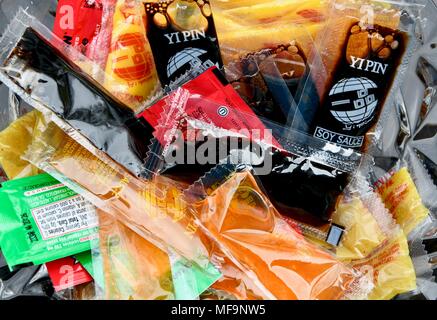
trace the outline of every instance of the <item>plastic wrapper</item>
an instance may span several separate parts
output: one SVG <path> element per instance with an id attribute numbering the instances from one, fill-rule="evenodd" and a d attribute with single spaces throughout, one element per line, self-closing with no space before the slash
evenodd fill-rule
<path id="1" fill-rule="evenodd" d="M 87 49 L 87 56 L 96 64 L 103 70 L 105 69 L 109 52 L 111 45 L 113 26 L 113 19 L 115 7 L 116 0 L 100 0 L 102 7 L 101 27 L 98 33 L 93 38 Z M 103 81 L 105 79 L 99 79 Z"/>
<path id="2" fill-rule="evenodd" d="M 205 65 L 209 67 L 215 66 L 222 67 L 222 62 L 214 20 L 209 0 L 194 1 L 182 0 L 168 0 L 170 1 L 148 2 L 144 4 L 146 12 L 147 22 L 147 34 L 152 50 L 156 66 L 156 71 L 163 86 L 169 85 L 173 81 L 180 77 L 194 65 L 198 64 Z"/>
<path id="3" fill-rule="evenodd" d="M 407 239 L 403 231 L 396 223 L 391 214 L 385 207 L 379 196 L 370 186 L 368 182 L 359 175 L 350 185 L 339 203 L 333 216 L 333 221 L 345 227 L 345 232 L 338 247 L 335 249 L 336 257 L 363 272 L 367 274 L 375 286 L 368 298 L 372 300 L 382 300 L 391 299 L 396 296 L 416 289 L 416 277 L 414 265 L 410 255 Z"/>
<path id="4" fill-rule="evenodd" d="M 408 171 L 405 167 L 380 180 L 378 184 L 378 192 L 381 196 L 386 206 L 392 213 L 394 218 L 404 231 L 407 236 L 428 217 L 429 211 L 423 204 L 414 182 Z"/>
<path id="5" fill-rule="evenodd" d="M 105 213 L 100 213 L 100 252 L 103 269 L 104 285 L 104 298 L 122 300 L 166 300 L 170 299 L 187 300 L 192 300 L 197 298 L 222 275 L 211 266 L 207 273 L 188 262 L 174 252 L 165 252 L 152 243 L 146 240 L 118 221 Z"/>
<path id="6" fill-rule="evenodd" d="M 172 299 L 174 295 L 173 285 L 169 258 L 166 253 L 141 237 L 115 219 L 104 213 L 99 213 L 100 227 L 100 251 L 102 262 L 104 281 L 104 298 L 112 300 L 139 300 Z"/>
<path id="7" fill-rule="evenodd" d="M 313 60 L 321 59 L 314 50 L 314 45 L 310 36 L 304 27 L 297 25 L 288 33 L 288 38 L 281 42 L 277 40 L 271 40 L 267 43 L 261 43 L 252 50 L 246 50 L 239 45 L 241 41 L 257 42 L 256 35 L 250 35 L 250 31 L 244 32 L 239 36 L 239 41 L 234 47 L 222 46 L 222 54 L 226 60 L 225 68 L 227 78 L 252 109 L 260 116 L 282 124 L 286 124 L 290 115 L 295 116 L 297 103 L 300 99 L 304 85 L 309 86 L 311 65 Z M 272 24 L 268 27 L 275 32 L 286 27 Z"/>
<path id="8" fill-rule="evenodd" d="M 32 17 L 21 11 L 13 21 L 1 41 L 2 49 L 0 78 L 4 82 L 31 105 L 43 113 L 54 112 L 53 117 L 61 127 L 72 134 L 71 127 L 77 129 L 82 134 L 77 134 L 76 138 L 91 149 L 96 147 L 106 152 L 117 161 L 129 169 L 136 175 L 140 175 L 142 162 L 145 157 L 146 145 L 149 140 L 150 130 L 146 123 L 135 119 L 134 113 L 124 104 L 114 97 L 80 68 L 65 56 L 69 51 L 76 61 L 80 55 L 57 39 L 52 37 L 50 31 L 40 24 Z M 81 64 L 87 69 L 93 66 L 86 63 L 86 59 L 82 57 Z"/>
<path id="9" fill-rule="evenodd" d="M 70 190 L 47 174 L 4 182 L 0 189 L 0 197 L 2 205 L 0 217 L 1 223 L 1 234 L 0 243 L 4 255 L 11 269 L 18 265 L 31 263 L 36 265 L 51 261 L 85 251 L 90 249 L 90 240 L 96 232 L 97 220 L 93 206 L 82 197 Z"/>
<path id="10" fill-rule="evenodd" d="M 304 95 L 319 94 L 320 102 L 309 101 L 315 113 L 306 113 L 310 107 L 305 99 L 301 100 L 298 112 L 293 120 L 295 128 L 299 126 L 299 122 L 309 123 L 308 131 L 316 137 L 345 147 L 366 150 L 371 139 L 366 141 L 366 137 L 378 140 L 379 130 L 372 130 L 383 124 L 386 118 L 383 106 L 392 104 L 396 98 L 396 91 L 404 78 L 406 67 L 413 51 L 417 46 L 415 31 L 419 12 L 424 6 L 420 1 L 406 5 L 401 2 L 370 1 L 369 3 L 350 3 L 335 1 L 330 11 L 329 19 L 323 33 L 319 34 L 319 40 L 315 42 L 321 53 L 327 77 L 315 70 L 313 77 L 316 87 L 309 86 Z"/>
<path id="11" fill-rule="evenodd" d="M 166 200 L 161 200 L 157 197 L 162 193 L 158 187 L 153 184 L 130 175 L 128 171 L 109 158 L 103 161 L 92 154 L 62 132 L 52 122 L 29 150 L 26 157 L 29 161 L 56 177 L 72 189 L 77 191 L 99 208 L 117 218 L 144 238 L 157 243 L 163 251 L 168 247 L 176 252 L 186 259 L 195 263 L 201 268 L 208 270 L 209 266 L 206 248 L 202 241 L 205 236 L 197 233 L 197 227 L 190 217 L 184 214 L 184 207 L 179 202 L 178 198 L 172 198 L 171 192 Z M 186 185 L 174 182 L 171 188 L 175 193 Z M 64 139 L 53 139 L 56 134 L 64 135 Z M 96 179 L 88 179 L 91 174 Z M 170 233 L 173 237 L 167 237 Z"/>

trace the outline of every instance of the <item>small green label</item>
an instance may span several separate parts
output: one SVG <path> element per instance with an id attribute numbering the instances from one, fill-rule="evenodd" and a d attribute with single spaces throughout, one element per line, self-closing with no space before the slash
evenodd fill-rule
<path id="1" fill-rule="evenodd" d="M 189 261 L 174 252 L 170 252 L 169 257 L 170 257 L 173 282 L 176 300 L 192 300 L 196 299 L 213 284 L 222 277 L 222 274 L 209 262 L 206 267 L 201 267 L 196 264 Z"/>
<path id="2" fill-rule="evenodd" d="M 97 236 L 98 226 L 98 220 L 93 206 L 81 196 L 68 188 L 47 174 L 8 181 L 2 184 L 0 191 L 0 245 L 10 269 L 17 265 L 31 263 L 37 265 L 90 250 L 90 240 Z"/>

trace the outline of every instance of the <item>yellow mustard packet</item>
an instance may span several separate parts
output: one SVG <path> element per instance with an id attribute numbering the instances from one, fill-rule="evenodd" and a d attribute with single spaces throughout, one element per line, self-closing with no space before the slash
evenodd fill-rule
<path id="1" fill-rule="evenodd" d="M 411 258 L 409 254 L 409 249 L 406 237 L 400 229 L 396 236 L 387 241 L 366 259 L 354 261 L 352 265 L 357 269 L 368 274 L 373 279 L 375 286 L 368 298 L 370 300 L 388 300 L 392 299 L 399 294 L 408 292 L 416 289 L 416 276 L 414 266 Z"/>
<path id="2" fill-rule="evenodd" d="M 368 297 L 369 300 L 387 300 L 393 298 L 397 295 L 416 289 L 416 278 L 414 266 L 410 254 L 406 236 L 398 226 L 393 223 L 390 230 L 383 226 L 382 219 L 387 218 L 394 222 L 382 203 L 377 207 L 368 208 L 366 203 L 356 196 L 350 199 L 342 198 L 333 216 L 333 222 L 344 227 L 345 232 L 339 245 L 336 249 L 337 258 L 349 264 L 359 271 L 369 276 L 374 284 L 374 288 Z M 378 197 L 374 193 L 373 198 Z"/>
<path id="3" fill-rule="evenodd" d="M 358 197 L 355 197 L 349 201 L 341 201 L 332 218 L 334 223 L 345 227 L 347 231 L 344 235 L 339 245 L 336 249 L 336 256 L 343 261 L 351 261 L 365 258 L 383 242 L 386 238 L 376 220 Z"/>
<path id="4" fill-rule="evenodd" d="M 410 234 L 420 223 L 426 219 L 430 211 L 424 206 L 415 184 L 407 168 L 405 167 L 391 175 L 389 178 L 383 180 L 378 186 L 377 191 L 387 208 L 392 213 L 393 217 L 402 228 L 406 235 Z"/>
<path id="5" fill-rule="evenodd" d="M 9 179 L 13 179 L 26 177 L 36 175 L 41 172 L 36 168 L 20 157 L 24 154 L 32 143 L 35 136 L 38 130 L 38 123 L 41 118 L 41 114 L 37 111 L 31 111 L 18 119 L 12 123 L 0 133 L 0 165 L 3 169 Z"/>

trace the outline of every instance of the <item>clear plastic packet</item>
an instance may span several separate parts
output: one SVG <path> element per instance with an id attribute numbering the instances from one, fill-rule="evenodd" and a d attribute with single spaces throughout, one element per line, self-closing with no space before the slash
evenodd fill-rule
<path id="1" fill-rule="evenodd" d="M 133 111 L 123 103 L 114 97 L 80 68 L 72 59 L 92 73 L 95 66 L 77 52 L 52 35 L 50 31 L 33 18 L 21 10 L 14 19 L 0 42 L 2 49 L 0 60 L 0 77 L 3 82 L 33 107 L 45 114 L 51 114 L 52 118 L 57 124 L 91 150 L 96 148 L 106 152 L 117 161 L 137 175 L 141 174 L 142 159 L 144 159 L 150 135 L 148 124 L 135 118 Z"/>
<path id="2" fill-rule="evenodd" d="M 236 169 L 235 165 L 219 165 L 185 191 L 185 197 L 206 230 L 217 240 L 222 251 L 247 274 L 256 281 L 276 299 L 345 299 L 365 297 L 372 286 L 360 273 L 348 268 L 334 259 L 332 255 L 306 240 L 300 232 L 289 225 L 271 203 L 254 176 L 245 168 Z"/>
<path id="3" fill-rule="evenodd" d="M 386 109 L 382 107 L 395 104 L 397 89 L 402 83 L 409 60 L 413 51 L 418 46 L 415 31 L 420 11 L 423 7 L 423 0 L 409 3 L 392 1 L 370 1 L 348 2 L 340 0 L 332 2 L 329 19 L 323 32 L 320 33 L 316 44 L 321 54 L 327 77 L 323 77 L 316 71 L 313 77 L 316 87 L 308 87 L 303 96 L 318 95 L 320 102 L 315 104 L 312 100 L 302 99 L 298 106 L 299 110 L 293 120 L 293 127 L 299 128 L 300 121 L 309 124 L 309 132 L 316 137 L 342 146 L 368 151 L 369 144 L 378 140 L 380 129 L 386 122 Z M 316 110 L 315 114 L 305 114 L 308 109 Z"/>
<path id="4" fill-rule="evenodd" d="M 204 65 L 209 67 L 216 66 L 220 68 L 223 66 L 212 10 L 209 0 L 197 0 L 193 1 L 183 0 L 167 0 L 169 1 L 147 2 L 144 3 L 146 14 L 146 28 L 148 39 L 150 43 L 156 67 L 156 71 L 163 87 L 170 84 L 173 81 L 180 77 L 194 65 L 199 64 Z"/>
<path id="5" fill-rule="evenodd" d="M 340 195 L 348 183 L 351 175 L 357 170 L 362 158 L 360 154 L 331 145 L 258 117 L 252 113 L 244 113 L 239 110 L 191 93 L 189 89 L 179 89 L 163 102 L 164 106 L 160 123 L 154 134 L 155 138 L 151 145 L 146 167 L 150 171 L 150 175 L 163 174 L 192 183 L 222 161 L 227 161 L 229 157 L 236 163 L 248 164 L 252 165 L 257 176 L 262 182 L 267 193 L 280 213 L 290 218 L 290 223 L 300 222 L 306 233 L 324 241 L 329 239 L 330 244 L 337 245 L 342 229 L 330 224 L 331 216 Z"/>
<path id="6" fill-rule="evenodd" d="M 320 59 L 316 51 L 311 37 L 303 26 L 297 25 L 293 27 L 271 24 L 267 27 L 273 34 L 268 42 L 261 41 L 247 29 L 244 29 L 237 42 L 231 46 L 229 44 L 220 46 L 225 63 L 226 76 L 236 90 L 244 99 L 249 106 L 260 116 L 285 125 L 289 121 L 289 117 L 295 115 L 297 103 L 300 99 L 304 86 L 309 86 L 311 68 L 314 60 Z M 275 38 L 274 33 L 281 33 L 284 28 L 288 29 L 287 38 L 283 36 L 279 39 Z M 251 50 L 246 49 L 245 43 L 249 43 Z"/>
<path id="7" fill-rule="evenodd" d="M 116 0 L 100 0 L 102 7 L 101 27 L 98 33 L 91 41 L 88 46 L 86 55 L 96 64 L 100 67 L 101 70 L 105 70 L 108 56 L 111 45 L 113 25 L 113 20 Z M 105 80 L 101 79 L 103 81 Z"/>
<path id="8" fill-rule="evenodd" d="M 105 213 L 99 213 L 99 219 L 100 223 L 99 234 L 100 249 L 99 252 L 102 262 L 103 284 L 103 298 L 107 300 L 165 300 L 174 298 L 174 292 L 169 259 L 167 254 L 143 238 L 137 235 L 129 228 L 117 221 L 117 219 Z M 93 253 L 93 260 L 97 259 Z"/>
<path id="9" fill-rule="evenodd" d="M 293 0 L 259 0 L 253 1 L 239 0 L 235 1 L 217 0 L 213 0 L 212 6 L 216 19 L 216 23 L 220 42 L 226 45 L 226 41 L 222 34 L 226 32 L 232 32 L 236 34 L 234 38 L 237 38 L 239 33 L 242 28 L 251 28 L 254 33 L 256 28 L 264 31 L 264 38 L 267 43 L 269 41 L 268 32 L 268 28 L 264 24 L 274 23 L 286 25 L 291 22 L 301 24 L 310 30 L 312 36 L 315 37 L 322 27 L 326 17 L 326 5 L 324 1 L 312 0 L 299 1 Z"/>
<path id="10" fill-rule="evenodd" d="M 146 240 L 108 214 L 100 213 L 100 248 L 99 252 L 102 265 L 104 282 L 103 287 L 104 299 L 114 300 L 192 300 L 197 298 L 222 275 L 212 267 L 206 272 L 185 260 L 174 252 L 165 252 L 151 242 Z M 92 259 L 96 259 L 95 253 Z"/>
<path id="11" fill-rule="evenodd" d="M 61 131 L 54 123 L 48 123 L 46 129 L 30 148 L 24 157 L 33 164 L 57 178 L 73 190 L 77 191 L 97 207 L 113 215 L 144 237 L 158 242 L 165 248 L 164 244 L 173 248 L 187 259 L 195 261 L 201 266 L 205 266 L 205 250 L 200 240 L 192 235 L 196 233 L 187 231 L 191 220 L 187 217 L 184 221 L 183 208 L 176 202 L 164 202 L 158 201 L 159 189 L 154 185 L 133 176 L 125 169 L 103 154 L 97 157 Z M 171 188 L 176 191 L 184 186 L 176 183 Z M 173 215 L 182 216 L 181 220 L 176 219 Z M 167 238 L 167 234 L 172 234 L 171 238 Z M 56 135 L 63 138 L 57 140 Z M 91 175 L 95 179 L 88 179 Z"/>
<path id="12" fill-rule="evenodd" d="M 385 207 L 377 192 L 374 191 L 367 180 L 358 174 L 348 187 L 337 207 L 333 217 L 333 222 L 343 226 L 345 230 L 339 246 L 335 250 L 336 257 L 342 261 L 366 274 L 375 286 L 368 298 L 372 300 L 380 300 L 391 299 L 400 294 L 416 290 L 416 278 L 415 269 L 410 254 L 406 236 L 402 230 L 396 223 L 391 214 Z"/>
<path id="13" fill-rule="evenodd" d="M 429 209 L 425 207 L 417 190 L 414 182 L 407 168 L 404 167 L 396 171 L 394 171 L 379 179 L 376 187 L 377 191 L 385 205 L 392 214 L 397 223 L 399 224 L 407 236 L 411 234 L 429 215 Z"/>

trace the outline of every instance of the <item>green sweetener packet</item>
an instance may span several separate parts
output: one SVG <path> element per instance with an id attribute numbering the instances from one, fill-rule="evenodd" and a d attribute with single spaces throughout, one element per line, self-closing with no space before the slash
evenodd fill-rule
<path id="1" fill-rule="evenodd" d="M 42 174 L 36 176 L 8 181 L 1 184 L 0 191 L 0 246 L 10 269 L 17 265 L 30 264 L 37 265 L 80 253 L 91 249 L 90 240 L 97 236 L 98 228 L 98 221 L 96 213 L 91 203 L 47 174 Z"/>

